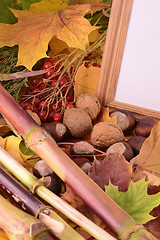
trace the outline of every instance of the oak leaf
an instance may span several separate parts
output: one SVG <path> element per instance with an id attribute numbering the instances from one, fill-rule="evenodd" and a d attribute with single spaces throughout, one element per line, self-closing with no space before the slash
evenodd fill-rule
<path id="1" fill-rule="evenodd" d="M 75 79 L 75 95 L 77 99 L 80 95 L 84 94 L 89 93 L 93 95 L 96 95 L 97 85 L 98 87 L 98 81 L 100 73 L 100 68 L 98 67 L 92 67 L 92 66 L 88 68 L 85 67 L 84 64 L 80 66 L 76 74 Z"/>
<path id="2" fill-rule="evenodd" d="M 38 60 L 47 56 L 46 52 L 48 48 L 48 44 L 52 37 L 55 36 L 59 39 L 66 42 L 69 47 L 77 48 L 85 50 L 85 49 L 88 44 L 88 35 L 97 28 L 93 26 L 83 17 L 90 9 L 90 5 L 85 4 L 78 6 L 72 6 L 61 11 L 57 12 L 50 12 L 34 13 L 31 11 L 21 11 L 12 9 L 12 11 L 18 19 L 18 23 L 13 25 L 0 23 L 0 47 L 7 46 L 13 46 L 18 43 L 19 47 L 18 60 L 17 65 L 23 65 L 30 70 L 31 70 L 33 66 Z"/>

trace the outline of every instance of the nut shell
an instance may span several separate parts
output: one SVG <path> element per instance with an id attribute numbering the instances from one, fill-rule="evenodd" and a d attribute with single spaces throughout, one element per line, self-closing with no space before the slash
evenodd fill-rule
<path id="1" fill-rule="evenodd" d="M 76 101 L 75 106 L 78 108 L 82 109 L 86 112 L 88 113 L 92 120 L 95 120 L 99 114 L 101 109 L 101 106 L 99 101 L 97 97 L 91 94 L 83 94 L 79 96 Z"/>
<path id="2" fill-rule="evenodd" d="M 63 119 L 63 123 L 69 130 L 72 136 L 76 137 L 77 138 L 83 138 L 86 134 L 90 133 L 89 132 L 92 128 L 92 122 L 90 117 L 84 110 L 76 108 L 71 108 L 73 109 L 66 109 L 64 113 Z"/>
<path id="3" fill-rule="evenodd" d="M 42 126 L 43 127 L 48 131 L 55 140 L 57 142 L 59 142 L 63 140 L 69 135 L 69 131 L 66 126 L 62 123 L 55 122 L 52 122 L 48 123 L 43 123 Z"/>
<path id="4" fill-rule="evenodd" d="M 112 123 L 108 122 L 98 122 L 93 128 L 90 139 L 92 144 L 98 147 L 102 148 L 106 148 L 117 142 L 125 140 L 124 139 L 124 135 L 122 130 L 116 125 Z"/>
<path id="5" fill-rule="evenodd" d="M 126 134 L 132 130 L 133 130 L 134 127 L 136 123 L 136 119 L 134 115 L 130 112 L 126 110 L 119 109 L 115 111 L 114 111 L 110 114 L 112 118 L 116 113 L 117 115 L 117 125 L 121 128 L 124 133 L 125 134 Z"/>
<path id="6" fill-rule="evenodd" d="M 136 125 L 134 129 L 136 135 L 144 137 L 148 137 L 149 136 L 151 131 L 153 127 L 157 122 L 158 121 L 154 119 L 149 117 L 143 117 L 145 118 L 141 118 Z"/>
<path id="7" fill-rule="evenodd" d="M 145 137 L 139 136 L 135 136 L 131 137 L 128 141 L 128 143 L 131 147 L 133 151 L 135 156 L 138 155 L 143 143 L 146 139 Z"/>
<path id="8" fill-rule="evenodd" d="M 116 143 L 115 143 L 108 148 L 106 152 L 107 154 L 112 153 L 118 153 L 124 156 L 127 161 L 130 161 L 134 156 L 133 150 L 132 149 L 130 145 L 126 142 L 118 142 Z"/>

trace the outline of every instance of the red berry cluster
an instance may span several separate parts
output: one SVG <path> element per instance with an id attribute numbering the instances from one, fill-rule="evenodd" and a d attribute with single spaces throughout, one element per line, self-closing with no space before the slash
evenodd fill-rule
<path id="1" fill-rule="evenodd" d="M 26 91 L 25 94 L 19 102 L 20 106 L 26 110 L 30 110 L 38 114 L 38 115 L 43 122 L 53 122 L 51 121 L 62 122 L 63 113 L 64 109 L 74 108 L 73 101 L 74 103 L 73 85 L 70 81 L 70 79 L 67 73 L 62 74 L 62 69 L 61 65 L 59 61 L 51 58 L 48 58 L 42 65 L 41 69 L 46 69 L 47 71 L 43 76 L 37 77 L 31 77 L 29 82 L 30 86 Z"/>

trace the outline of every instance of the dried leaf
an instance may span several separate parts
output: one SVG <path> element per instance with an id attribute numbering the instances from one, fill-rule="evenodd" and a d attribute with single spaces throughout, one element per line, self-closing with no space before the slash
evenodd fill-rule
<path id="1" fill-rule="evenodd" d="M 111 122 L 112 123 L 116 125 L 117 125 L 117 114 L 116 114 L 112 117 L 110 117 L 109 112 L 109 107 L 102 107 L 101 112 L 99 119 L 99 121 Z"/>
<path id="2" fill-rule="evenodd" d="M 106 187 L 104 186 L 109 184 L 109 181 L 116 186 L 118 186 L 120 191 L 125 191 L 128 189 L 131 179 L 132 172 L 132 168 L 131 164 L 127 161 L 125 159 L 122 155 L 116 154 L 109 154 L 103 161 L 99 161 L 95 159 L 92 166 L 89 171 L 88 175 L 103 189 Z"/>
<path id="3" fill-rule="evenodd" d="M 101 219 L 95 215 L 95 214 L 84 202 L 67 184 L 66 188 L 66 192 L 63 194 L 62 195 L 62 199 L 66 201 L 68 203 L 73 207 L 79 211 L 99 226 L 104 227 L 104 224 L 103 224 Z"/>
<path id="4" fill-rule="evenodd" d="M 33 112 L 30 110 L 26 110 L 26 111 L 34 120 L 38 125 L 41 125 L 41 121 L 37 113 Z"/>
<path id="5" fill-rule="evenodd" d="M 12 131 L 10 127 L 7 125 L 0 125 L 0 135 L 3 136 L 10 132 L 11 131 Z"/>
<path id="6" fill-rule="evenodd" d="M 66 43 L 66 42 L 60 40 L 54 36 L 50 41 L 49 44 L 50 48 L 49 55 L 52 57 L 61 53 L 64 53 L 69 54 L 71 52 L 70 49 Z"/>
<path id="7" fill-rule="evenodd" d="M 5 144 L 5 138 L 4 138 L 0 136 L 0 147 L 4 148 Z"/>
<path id="8" fill-rule="evenodd" d="M 20 152 L 19 147 L 19 145 L 22 139 L 17 137 L 13 135 L 10 136 L 5 138 L 5 142 L 4 149 L 15 159 L 25 167 L 29 165 L 24 161 L 30 157 L 28 156 L 26 156 Z"/>
<path id="9" fill-rule="evenodd" d="M 69 47 L 78 48 L 85 50 L 85 49 L 88 44 L 88 35 L 97 28 L 91 25 L 88 20 L 83 17 L 90 9 L 90 6 L 86 4 L 87 5 L 72 6 L 61 11 L 57 12 L 50 12 L 34 13 L 31 11 L 21 11 L 12 9 L 12 11 L 18 19 L 18 23 L 13 25 L 5 24 L 0 23 L 0 33 L 1 31 L 0 40 L 0 47 L 5 46 L 3 45 L 12 46 L 18 43 L 19 47 L 18 60 L 17 65 L 23 65 L 30 70 L 31 70 L 33 66 L 38 60 L 47 56 L 46 52 L 48 49 L 48 44 L 52 37 L 55 36 L 59 39 L 66 42 Z"/>
<path id="10" fill-rule="evenodd" d="M 156 176 L 159 177 L 160 177 L 160 136 L 160 122 L 158 122 L 152 129 L 150 136 L 146 139 L 142 146 L 138 157 L 136 160 L 135 164 L 139 165 L 138 166 L 137 170 L 140 170 L 144 172 L 148 175 L 149 179 L 150 177 L 149 175 L 151 174 Z M 152 175 L 152 184 L 154 184 L 154 180 L 153 182 L 154 177 Z M 157 182 L 157 178 L 154 179 L 156 179 L 156 183 Z M 147 173 L 147 172 L 150 173 L 150 174 L 148 174 Z M 155 184 L 157 185 L 157 183 Z"/>
<path id="11" fill-rule="evenodd" d="M 84 64 L 80 66 L 75 77 L 75 94 L 76 98 L 82 94 L 90 93 L 91 94 L 96 95 L 97 85 L 98 87 L 98 81 L 100 73 L 100 68 L 96 67 L 92 67 L 92 66 L 88 68 L 85 67 Z"/>
<path id="12" fill-rule="evenodd" d="M 9 240 L 9 239 L 6 234 L 5 234 L 3 230 L 0 229 L 0 240 Z"/>
<path id="13" fill-rule="evenodd" d="M 118 187 L 113 186 L 111 183 L 107 186 L 105 188 L 105 192 L 125 211 L 137 222 L 143 224 L 155 218 L 149 214 L 152 210 L 154 208 L 158 206 L 160 202 L 160 193 L 159 193 L 152 195 L 148 195 L 147 190 L 148 186 L 148 182 L 145 181 L 145 179 L 143 179 L 135 183 L 131 182 L 127 192 L 123 193 L 118 191 Z"/>
<path id="14" fill-rule="evenodd" d="M 59 11 L 64 9 L 68 7 L 68 5 L 66 1 L 62 0 L 41 0 L 40 2 L 36 3 L 35 3 L 31 5 L 29 10 L 36 13 L 44 12 L 49 11 Z"/>

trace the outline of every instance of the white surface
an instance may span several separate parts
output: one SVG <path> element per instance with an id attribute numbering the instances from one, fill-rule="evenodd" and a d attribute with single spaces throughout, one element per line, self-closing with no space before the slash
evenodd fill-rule
<path id="1" fill-rule="evenodd" d="M 121 102 L 127 103 L 155 110 L 160 111 L 160 0 L 134 0 L 128 31 L 123 55 L 119 77 L 116 91 L 115 100 Z"/>

